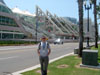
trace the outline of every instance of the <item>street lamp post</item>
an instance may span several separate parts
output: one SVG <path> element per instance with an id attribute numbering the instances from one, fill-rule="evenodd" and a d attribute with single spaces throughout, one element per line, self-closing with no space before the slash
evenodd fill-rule
<path id="1" fill-rule="evenodd" d="M 92 2 L 93 1 L 89 0 L 90 1 L 89 4 L 89 6 L 86 2 L 87 0 L 84 1 L 85 10 L 87 10 L 87 35 L 88 33 L 87 40 L 87 47 L 89 47 L 89 11 L 92 7 Z"/>
<path id="2" fill-rule="evenodd" d="M 36 17 L 36 44 L 37 42 L 37 33 L 38 23 L 38 19 Z"/>

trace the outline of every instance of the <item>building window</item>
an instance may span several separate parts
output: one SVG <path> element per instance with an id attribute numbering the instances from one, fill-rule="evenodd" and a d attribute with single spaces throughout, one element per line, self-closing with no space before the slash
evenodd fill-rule
<path id="1" fill-rule="evenodd" d="M 10 26 L 17 27 L 18 27 L 18 26 L 14 20 L 10 18 L 2 16 L 0 16 L 0 25 Z"/>
<path id="2" fill-rule="evenodd" d="M 7 13 L 12 14 L 12 12 L 8 7 L 0 5 L 0 12 L 4 12 Z"/>

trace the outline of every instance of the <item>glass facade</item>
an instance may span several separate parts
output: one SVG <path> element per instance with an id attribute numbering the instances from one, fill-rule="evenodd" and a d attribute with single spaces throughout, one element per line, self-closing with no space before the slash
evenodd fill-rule
<path id="1" fill-rule="evenodd" d="M 18 26 L 14 20 L 10 18 L 2 16 L 0 16 L 0 25 L 7 26 L 9 26 L 18 27 Z"/>
<path id="2" fill-rule="evenodd" d="M 13 38 L 13 34 L 11 34 L 3 33 L 2 36 L 3 39 L 6 39 Z"/>
<path id="3" fill-rule="evenodd" d="M 4 32 L 6 31 L 0 31 L 0 39 L 24 39 L 26 36 L 22 33 L 18 32 L 20 33 L 16 32 L 18 33 L 15 32 L 10 31 L 12 32 L 9 31 L 7 32 L 8 31 Z"/>
<path id="4" fill-rule="evenodd" d="M 77 31 L 79 30 L 76 28 L 79 28 L 74 25 L 71 27 Z"/>
<path id="5" fill-rule="evenodd" d="M 29 16 L 29 15 L 23 15 L 23 14 L 14 13 L 16 17 L 23 19 L 25 21 L 24 23 L 22 22 L 22 23 L 25 27 L 28 27 L 26 29 L 28 29 L 30 31 L 32 30 L 32 27 L 29 26 L 32 25 L 34 29 L 33 30 L 36 29 L 36 17 L 33 16 Z M 49 27 L 49 28 L 46 29 L 45 28 L 44 25 L 46 24 L 44 23 L 44 19 L 46 19 L 44 17 L 40 17 L 38 22 L 38 32 L 45 35 L 48 34 L 49 31 L 48 30 L 50 30 L 51 29 L 51 30 L 54 30 L 52 28 Z M 30 25 L 27 25 L 27 24 L 30 24 Z M 27 23 L 26 25 L 25 22 Z M 35 34 L 34 36 L 36 36 Z M 34 33 L 34 32 L 31 32 Z M 45 30 L 44 29 L 45 29 Z M 47 32 L 48 31 L 48 32 Z"/>
<path id="6" fill-rule="evenodd" d="M 53 21 L 63 32 L 67 33 L 69 32 L 65 31 L 65 29 L 57 22 L 58 21 L 53 18 L 51 18 Z"/>
<path id="7" fill-rule="evenodd" d="M 26 36 L 23 34 L 15 34 L 14 37 L 16 39 L 24 39 Z"/>
<path id="8" fill-rule="evenodd" d="M 28 22 L 26 23 L 30 23 L 34 25 L 35 25 L 36 21 L 36 18 L 32 16 L 23 15 L 23 14 L 14 13 L 16 17 L 24 19 L 24 21 Z"/>
<path id="9" fill-rule="evenodd" d="M 13 14 L 11 10 L 7 7 L 3 5 L 0 5 L 0 12 L 5 12 L 6 13 Z"/>
<path id="10" fill-rule="evenodd" d="M 4 29 L 5 30 L 0 30 L 0 39 L 23 39 L 28 37 L 22 32 L 18 31 L 16 31 L 12 30 L 12 31 Z M 0 26 L 8 26 L 8 28 L 13 27 L 19 27 L 19 26 L 16 21 L 12 18 L 6 16 L 0 15 Z M 9 15 L 10 13 L 10 15 L 14 15 L 15 14 L 11 11 L 12 10 L 8 8 L 5 4 L 6 3 L 1 2 L 0 5 L 0 11 L 1 13 L 5 13 Z M 32 20 L 30 21 L 33 22 L 33 18 L 30 17 L 26 18 L 28 16 L 22 16 L 18 18 L 22 18 L 22 17 L 28 20 L 28 21 Z M 19 15 L 18 14 L 18 16 L 19 16 Z"/>
<path id="11" fill-rule="evenodd" d="M 9 26 L 18 27 L 18 26 L 15 21 L 11 18 L 6 17 L 2 16 L 0 16 L 0 25 Z M 2 4 L 0 4 L 0 12 L 11 14 L 13 14 L 13 13 L 6 5 Z"/>
<path id="12" fill-rule="evenodd" d="M 2 37 L 0 32 L 0 38 L 5 39 L 24 39 L 25 35 L 21 34 L 12 34 L 8 33 L 10 34 L 6 33 L 2 33 Z"/>

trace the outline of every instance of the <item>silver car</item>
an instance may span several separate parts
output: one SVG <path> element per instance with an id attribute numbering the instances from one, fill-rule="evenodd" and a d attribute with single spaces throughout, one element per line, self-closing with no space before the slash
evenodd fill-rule
<path id="1" fill-rule="evenodd" d="M 63 44 L 63 43 L 62 39 L 59 38 L 55 40 L 54 43 L 55 44 Z"/>

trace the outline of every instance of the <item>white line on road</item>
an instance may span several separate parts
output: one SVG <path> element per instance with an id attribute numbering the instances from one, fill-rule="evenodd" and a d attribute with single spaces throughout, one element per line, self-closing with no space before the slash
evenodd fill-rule
<path id="1" fill-rule="evenodd" d="M 10 46 L 12 47 L 8 46 L 9 47 L 4 46 L 6 47 L 0 47 L 0 51 L 5 50 L 12 50 L 23 49 L 36 48 L 38 47 L 36 46 Z"/>
<path id="2" fill-rule="evenodd" d="M 9 59 L 17 58 L 19 56 L 14 56 L 12 57 L 0 58 L 0 60 L 4 60 Z"/>

